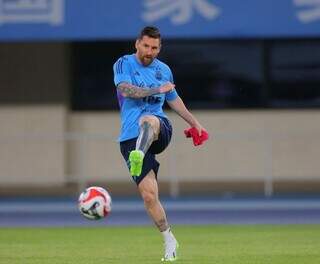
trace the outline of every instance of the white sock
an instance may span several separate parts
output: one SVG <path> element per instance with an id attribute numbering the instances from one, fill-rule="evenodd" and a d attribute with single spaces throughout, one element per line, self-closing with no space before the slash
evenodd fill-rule
<path id="1" fill-rule="evenodd" d="M 164 241 L 169 241 L 175 239 L 174 235 L 172 233 L 170 228 L 168 228 L 168 229 L 160 233 L 163 235 Z"/>

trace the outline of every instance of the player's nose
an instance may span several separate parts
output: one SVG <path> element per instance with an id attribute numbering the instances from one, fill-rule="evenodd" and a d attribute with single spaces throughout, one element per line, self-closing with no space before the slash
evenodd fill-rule
<path id="1" fill-rule="evenodd" d="M 152 55 L 152 49 L 150 48 L 149 47 L 146 51 L 147 56 L 148 55 Z"/>

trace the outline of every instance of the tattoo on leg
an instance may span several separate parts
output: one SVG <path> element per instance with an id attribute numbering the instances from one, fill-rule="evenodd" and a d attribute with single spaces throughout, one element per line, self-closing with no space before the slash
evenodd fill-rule
<path id="1" fill-rule="evenodd" d="M 136 145 L 136 149 L 143 151 L 145 154 L 151 145 L 154 139 L 154 133 L 153 129 L 150 124 L 151 123 L 145 122 L 143 122 L 140 127 L 140 132 Z"/>
<path id="2" fill-rule="evenodd" d="M 156 225 L 160 231 L 161 232 L 162 232 L 168 229 L 169 226 L 168 225 L 167 219 L 165 218 L 161 218 L 163 219 L 157 220 L 155 222 Z"/>

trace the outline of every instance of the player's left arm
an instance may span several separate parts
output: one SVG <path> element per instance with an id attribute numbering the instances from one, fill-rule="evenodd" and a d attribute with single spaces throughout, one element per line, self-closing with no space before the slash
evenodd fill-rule
<path id="1" fill-rule="evenodd" d="M 205 130 L 204 128 L 199 122 L 187 108 L 182 100 L 178 95 L 174 100 L 167 100 L 167 102 L 171 109 L 172 109 L 181 117 L 192 127 L 196 127 L 201 134 L 202 129 L 203 130 Z"/>

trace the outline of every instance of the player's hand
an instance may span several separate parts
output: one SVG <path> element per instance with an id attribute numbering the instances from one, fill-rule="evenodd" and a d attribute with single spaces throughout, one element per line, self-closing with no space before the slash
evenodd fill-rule
<path id="1" fill-rule="evenodd" d="M 197 122 L 197 124 L 193 124 L 195 125 L 190 128 L 185 130 L 184 129 L 184 133 L 187 138 L 192 138 L 194 146 L 198 146 L 203 144 L 205 141 L 209 139 L 209 135 L 207 131 Z"/>
<path id="2" fill-rule="evenodd" d="M 175 87 L 175 85 L 170 82 L 168 82 L 163 85 L 159 87 L 159 91 L 160 93 L 164 93 L 172 91 Z"/>
<path id="3" fill-rule="evenodd" d="M 202 135 L 202 131 L 203 131 L 207 132 L 205 128 L 199 123 L 197 122 L 194 126 L 197 130 L 200 137 Z"/>

